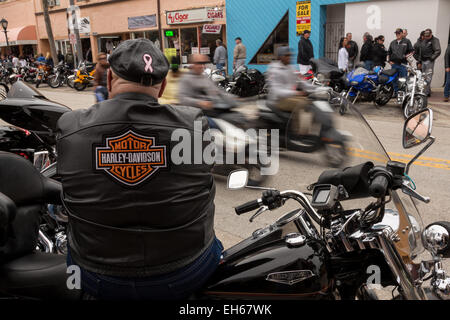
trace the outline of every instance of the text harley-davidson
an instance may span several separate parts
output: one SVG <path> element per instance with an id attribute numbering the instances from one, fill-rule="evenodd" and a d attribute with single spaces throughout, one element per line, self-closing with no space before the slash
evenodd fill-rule
<path id="1" fill-rule="evenodd" d="M 192 297 L 206 299 L 378 299 L 370 284 L 397 287 L 395 299 L 420 300 L 448 298 L 450 291 L 450 281 L 442 267 L 442 259 L 450 256 L 449 236 L 450 226 L 449 222 L 436 222 L 423 229 L 420 216 L 412 198 L 427 203 L 430 199 L 416 192 L 414 184 L 408 175 L 410 166 L 436 140 L 431 134 L 433 114 L 429 108 L 409 117 L 404 124 L 403 147 L 409 148 L 428 141 L 422 151 L 407 164 L 392 161 L 360 113 L 351 105 L 349 112 L 342 120 L 345 127 L 352 131 L 352 147 L 348 148 L 353 163 L 345 169 L 322 170 L 316 182 L 308 186 L 313 193 L 309 196 L 297 190 L 279 191 L 275 189 L 265 189 L 260 199 L 250 201 L 234 208 L 238 215 L 254 210 L 258 211 L 250 218 L 251 222 L 264 212 L 282 207 L 292 200 L 299 207 L 277 219 L 275 223 L 256 230 L 251 237 L 224 251 L 219 267 L 203 288 Z M 17 239 L 26 234 L 28 224 L 35 223 L 30 213 L 39 209 L 39 203 L 58 203 L 60 185 L 38 174 L 29 161 L 15 155 L 0 152 L 0 174 L 8 174 L 2 168 L 17 169 L 17 178 L 2 189 L 0 195 L 0 292 L 5 296 L 16 297 L 79 299 L 74 290 L 68 290 L 66 284 L 67 278 L 64 255 L 25 252 L 11 254 Z M 238 170 L 229 175 L 228 189 L 240 189 L 247 185 L 248 171 Z M 14 188 L 28 178 L 29 194 L 14 201 Z M 287 178 L 283 178 L 282 184 L 295 183 L 298 187 L 305 179 L 295 179 L 295 171 L 289 166 Z M 425 261 L 416 261 L 424 246 L 431 253 L 432 259 Z M 375 270 L 374 282 L 366 270 Z M 306 170 L 297 170 L 304 177 L 308 176 Z M 310 171 L 317 170 L 317 165 L 309 167 Z M 431 279 L 430 286 L 425 285 L 426 279 Z M 294 164 L 300 165 L 301 161 L 297 158 Z M 293 157 L 299 157 L 294 151 Z"/>

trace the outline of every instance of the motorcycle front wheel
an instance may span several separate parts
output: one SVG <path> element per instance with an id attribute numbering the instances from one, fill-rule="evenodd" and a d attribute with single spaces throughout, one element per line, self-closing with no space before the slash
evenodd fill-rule
<path id="1" fill-rule="evenodd" d="M 422 95 L 415 95 L 414 97 L 414 101 L 412 106 L 410 105 L 411 97 L 406 98 L 404 103 L 403 106 L 403 113 L 406 120 L 409 116 L 426 108 L 428 104 L 427 97 Z"/>
<path id="2" fill-rule="evenodd" d="M 390 100 L 392 97 L 394 93 L 394 88 L 392 84 L 388 84 L 381 87 L 381 91 L 380 92 L 377 96 L 374 102 L 375 102 L 375 104 L 379 106 L 383 106 L 387 104 Z"/>
<path id="3" fill-rule="evenodd" d="M 74 88 L 78 91 L 83 91 L 87 86 L 87 84 L 86 83 L 76 82 L 74 84 Z"/>
<path id="4" fill-rule="evenodd" d="M 48 82 L 49 86 L 53 88 L 58 88 L 61 84 L 59 80 L 59 77 L 58 77 L 54 75 L 49 77 Z"/>

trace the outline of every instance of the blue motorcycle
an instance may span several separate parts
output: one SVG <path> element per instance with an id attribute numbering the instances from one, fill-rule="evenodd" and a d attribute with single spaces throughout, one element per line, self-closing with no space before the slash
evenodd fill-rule
<path id="1" fill-rule="evenodd" d="M 360 101 L 374 102 L 378 106 L 383 106 L 387 104 L 392 97 L 394 92 L 394 83 L 399 75 L 396 69 L 384 70 L 380 67 L 377 67 L 370 71 L 361 67 L 352 71 L 347 74 L 347 86 L 350 88 L 346 94 L 346 98 L 353 103 Z"/>

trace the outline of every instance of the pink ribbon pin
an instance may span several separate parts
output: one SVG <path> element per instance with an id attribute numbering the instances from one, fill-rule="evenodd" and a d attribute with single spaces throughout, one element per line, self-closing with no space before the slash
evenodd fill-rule
<path id="1" fill-rule="evenodd" d="M 144 62 L 146 63 L 145 68 L 145 72 L 149 72 L 153 73 L 152 62 L 152 57 L 148 54 L 144 54 L 143 57 Z"/>

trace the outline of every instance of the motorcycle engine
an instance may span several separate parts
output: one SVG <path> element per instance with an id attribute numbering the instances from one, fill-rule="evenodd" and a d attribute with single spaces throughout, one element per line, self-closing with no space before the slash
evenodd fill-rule
<path id="1" fill-rule="evenodd" d="M 55 245 L 57 253 L 60 254 L 66 255 L 67 253 L 67 236 L 64 231 L 60 232 L 55 235 Z"/>

